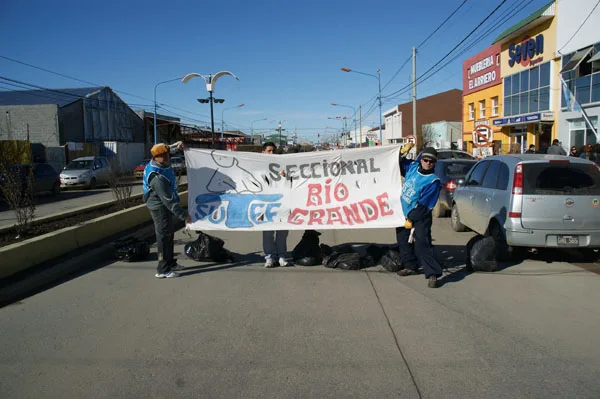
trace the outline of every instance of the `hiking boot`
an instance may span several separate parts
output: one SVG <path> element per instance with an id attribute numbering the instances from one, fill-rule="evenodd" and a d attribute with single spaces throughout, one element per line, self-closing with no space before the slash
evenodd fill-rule
<path id="1" fill-rule="evenodd" d="M 431 288 L 437 288 L 437 277 L 435 276 L 430 276 L 428 280 L 428 287 Z"/>
<path id="2" fill-rule="evenodd" d="M 281 257 L 279 259 L 279 266 L 282 267 L 286 267 L 290 265 L 290 264 L 285 258 Z"/>
<path id="3" fill-rule="evenodd" d="M 275 266 L 275 262 L 271 259 L 267 259 L 264 265 L 265 268 L 274 268 Z"/>
<path id="4" fill-rule="evenodd" d="M 155 277 L 158 278 L 173 278 L 180 277 L 180 274 L 173 271 L 171 271 L 167 273 L 159 273 L 155 274 Z"/>
<path id="5" fill-rule="evenodd" d="M 403 277 L 413 275 L 417 274 L 416 273 L 416 272 L 410 269 L 406 268 L 397 272 L 398 275 Z"/>

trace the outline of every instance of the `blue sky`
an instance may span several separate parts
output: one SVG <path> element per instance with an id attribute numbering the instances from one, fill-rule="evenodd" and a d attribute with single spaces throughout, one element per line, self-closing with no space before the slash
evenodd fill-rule
<path id="1" fill-rule="evenodd" d="M 315 140 L 317 133 L 332 135 L 343 123 L 327 117 L 351 116 L 352 109 L 330 106 L 332 102 L 363 108 L 363 125 L 376 125 L 378 121 L 377 107 L 368 113 L 377 94 L 377 79 L 340 71 L 341 66 L 372 74 L 380 67 L 385 110 L 409 100 L 410 93 L 389 96 L 409 83 L 412 66 L 410 62 L 389 82 L 410 55 L 412 46 L 420 44 L 463 0 L 397 1 L 259 1 L 120 1 L 108 0 L 100 2 L 5 0 L 0 3 L 0 55 L 114 89 L 134 108 L 152 109 L 154 84 L 193 72 L 205 74 L 226 70 L 238 75 L 239 82 L 225 76 L 216 84 L 215 97 L 225 99 L 225 104 L 215 104 L 215 125 L 220 127 L 223 110 L 244 103 L 244 107 L 224 111 L 226 128 L 249 131 L 252 121 L 254 129 L 261 132 L 277 127 L 271 120 L 284 120 L 283 127 L 303 138 Z M 509 0 L 471 38 L 488 35 L 473 42 L 459 58 L 418 86 L 418 98 L 462 86 L 461 61 L 489 46 L 498 33 L 545 4 L 547 0 Z M 418 50 L 417 76 L 424 72 L 450 50 L 502 1 L 468 0 L 452 18 Z M 195 101 L 208 95 L 202 79 L 195 79 L 186 84 L 174 82 L 159 86 L 157 98 L 163 113 L 178 116 L 191 123 L 206 125 L 210 120 L 209 106 Z M 32 68 L 0 58 L 0 76 L 51 88 L 83 87 L 89 85 Z M 15 88 L 0 80 L 0 90 Z M 504 24 L 496 23 L 505 12 Z"/>

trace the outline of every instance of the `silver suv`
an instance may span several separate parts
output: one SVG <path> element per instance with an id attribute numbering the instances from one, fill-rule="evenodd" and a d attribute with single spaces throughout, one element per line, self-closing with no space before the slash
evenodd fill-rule
<path id="1" fill-rule="evenodd" d="M 61 188 L 71 188 L 79 186 L 94 189 L 98 185 L 108 184 L 111 172 L 110 164 L 105 157 L 97 156 L 89 156 L 74 159 L 66 165 L 60 174 Z"/>
<path id="2" fill-rule="evenodd" d="M 551 155 L 523 154 L 487 157 L 475 165 L 455 192 L 452 207 L 451 224 L 454 231 L 464 231 L 467 227 L 479 234 L 495 237 L 501 258 L 509 258 L 511 247 L 568 247 L 586 250 L 600 247 L 600 168 L 592 162 L 577 158 Z M 596 257 L 594 251 L 583 251 L 591 256 Z"/>

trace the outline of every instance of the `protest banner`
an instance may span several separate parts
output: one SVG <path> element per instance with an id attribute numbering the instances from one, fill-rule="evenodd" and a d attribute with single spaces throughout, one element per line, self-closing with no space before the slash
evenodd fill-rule
<path id="1" fill-rule="evenodd" d="M 280 155 L 198 149 L 185 150 L 189 196 L 188 210 L 192 218 L 191 229 L 204 231 L 215 230 L 233 230 L 238 231 L 373 228 L 394 227 L 405 224 L 400 202 L 401 176 L 398 162 L 399 146 L 365 148 Z"/>

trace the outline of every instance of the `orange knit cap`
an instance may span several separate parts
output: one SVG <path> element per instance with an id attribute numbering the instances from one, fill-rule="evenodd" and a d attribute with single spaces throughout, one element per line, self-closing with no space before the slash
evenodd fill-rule
<path id="1" fill-rule="evenodd" d="M 153 157 L 161 155 L 167 153 L 169 153 L 169 146 L 163 143 L 158 143 L 160 144 L 155 144 L 151 149 L 151 153 Z"/>

